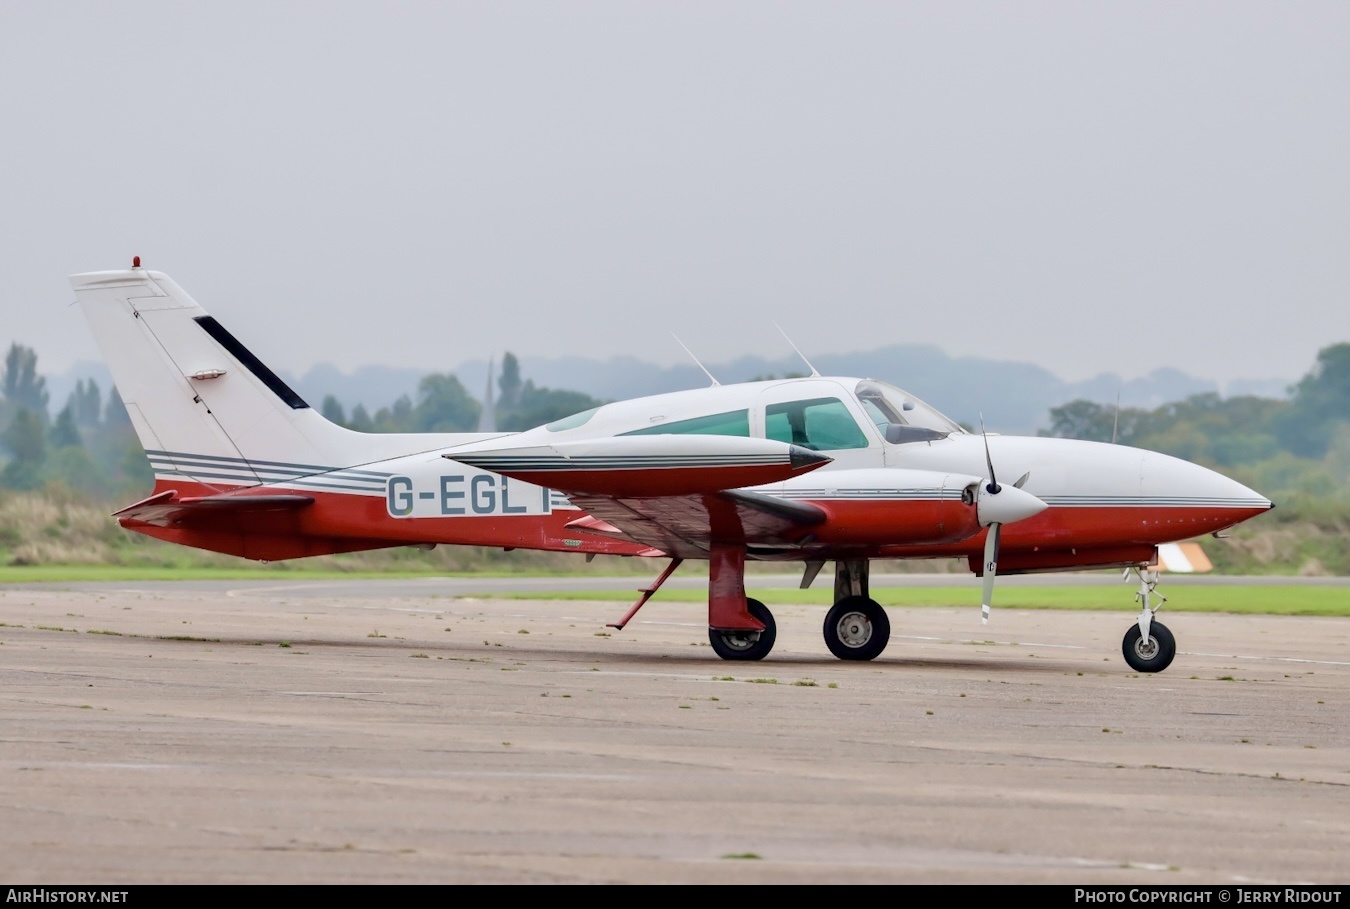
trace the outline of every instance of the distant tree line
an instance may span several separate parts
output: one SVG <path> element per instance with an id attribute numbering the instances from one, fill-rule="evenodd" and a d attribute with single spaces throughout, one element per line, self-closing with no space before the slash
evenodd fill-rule
<path id="1" fill-rule="evenodd" d="M 26 491 L 56 484 L 88 496 L 101 498 L 123 494 L 143 494 L 152 484 L 152 475 L 124 405 L 114 388 L 105 398 L 95 380 L 80 380 L 53 421 L 49 413 L 46 380 L 37 371 L 37 354 L 30 348 L 14 342 L 6 353 L 0 378 L 0 487 Z"/>
<path id="2" fill-rule="evenodd" d="M 1213 393 L 1200 394 L 1150 410 L 1121 407 L 1078 399 L 1050 410 L 1050 427 L 1039 435 L 1121 443 L 1169 454 L 1224 471 L 1270 497 L 1350 501 L 1350 385 L 1350 343 L 1341 343 L 1322 349 L 1312 370 L 1291 389 L 1288 401 L 1246 396 L 1223 398 Z"/>
<path id="3" fill-rule="evenodd" d="M 1350 342 L 1323 348 L 1310 372 L 1292 388 L 1289 400 L 1200 394 L 1149 411 L 1078 399 L 1050 410 L 1050 427 L 1039 434 L 1119 443 L 1159 451 L 1222 470 L 1276 500 L 1350 501 Z M 33 490 L 53 484 L 91 497 L 112 500 L 145 495 L 154 480 L 117 390 L 104 393 L 93 380 L 80 380 L 54 418 L 49 414 L 49 395 L 33 350 L 15 342 L 8 350 L 0 374 L 0 489 Z M 320 412 L 331 421 L 362 432 L 472 432 L 480 427 L 483 405 L 450 373 L 431 373 L 420 379 L 415 399 L 407 395 L 371 414 L 359 403 L 349 411 L 332 395 L 324 396 Z M 522 377 L 517 357 L 507 352 L 496 380 L 494 423 L 498 431 L 520 431 L 598 406 L 603 402 L 577 391 L 542 387 Z"/>
<path id="4" fill-rule="evenodd" d="M 359 403 L 349 412 L 333 394 L 324 397 L 320 412 L 331 421 L 361 432 L 473 432 L 482 424 L 482 403 L 471 397 L 457 377 L 446 372 L 425 375 L 419 382 L 416 401 L 404 394 L 390 406 L 380 408 L 373 416 Z M 598 406 L 601 402 L 580 392 L 536 386 L 532 380 L 522 380 L 517 357 L 508 351 L 503 358 L 494 408 L 496 430 L 521 431 Z"/>

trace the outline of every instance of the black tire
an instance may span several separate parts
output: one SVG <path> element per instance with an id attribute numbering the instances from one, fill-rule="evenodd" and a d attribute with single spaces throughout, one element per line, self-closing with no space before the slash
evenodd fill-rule
<path id="1" fill-rule="evenodd" d="M 763 659 L 773 648 L 776 638 L 776 623 L 770 610 L 760 601 L 747 598 L 747 607 L 750 614 L 765 625 L 763 632 L 709 629 L 709 639 L 712 647 L 719 657 L 725 660 L 753 661 Z"/>
<path id="2" fill-rule="evenodd" d="M 1131 625 L 1124 636 L 1122 647 L 1124 659 L 1134 670 L 1144 673 L 1155 673 L 1166 669 L 1172 662 L 1176 652 L 1176 645 L 1174 637 L 1167 627 L 1156 621 L 1150 623 L 1149 639 L 1144 641 L 1138 624 Z"/>
<path id="3" fill-rule="evenodd" d="M 836 657 L 845 660 L 871 660 L 880 655 L 888 644 L 890 633 L 889 619 L 884 609 L 877 603 L 869 598 L 861 596 L 849 596 L 839 601 L 828 611 L 824 621 L 823 633 L 827 646 Z"/>

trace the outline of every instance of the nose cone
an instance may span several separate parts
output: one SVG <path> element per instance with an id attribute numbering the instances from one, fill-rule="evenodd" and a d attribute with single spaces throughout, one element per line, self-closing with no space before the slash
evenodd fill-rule
<path id="1" fill-rule="evenodd" d="M 794 468 L 802 470 L 814 468 L 831 462 L 833 458 L 813 450 L 796 445 L 789 445 L 789 464 Z"/>
<path id="2" fill-rule="evenodd" d="M 1216 534 L 1275 508 L 1265 496 L 1214 470 L 1154 452 L 1147 452 L 1142 463 L 1142 481 L 1143 503 L 1157 509 L 1152 524 L 1175 539 L 1202 534 Z"/>
<path id="3" fill-rule="evenodd" d="M 977 501 L 977 514 L 980 525 L 987 526 L 993 523 L 1006 524 L 1032 517 L 1048 507 L 1044 501 L 1033 495 L 1009 484 L 1000 485 L 998 493 L 989 492 L 989 483 L 983 481 L 979 487 L 979 493 Z"/>
<path id="4" fill-rule="evenodd" d="M 1222 508 L 1232 508 L 1259 513 L 1274 507 L 1270 500 L 1242 484 L 1214 470 L 1170 456 L 1152 452 L 1144 452 L 1141 464 L 1141 491 L 1144 496 L 1165 503 L 1181 505 L 1203 505 Z"/>

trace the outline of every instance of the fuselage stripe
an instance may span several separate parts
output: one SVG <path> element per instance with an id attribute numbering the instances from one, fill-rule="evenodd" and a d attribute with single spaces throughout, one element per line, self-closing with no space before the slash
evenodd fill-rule
<path id="1" fill-rule="evenodd" d="M 178 462 L 191 461 L 221 468 L 231 467 L 235 465 L 264 469 L 280 468 L 293 471 L 298 475 L 302 475 L 340 471 L 382 478 L 390 476 L 388 472 L 372 471 L 355 468 L 349 468 L 249 459 L 156 450 L 146 450 L 146 454 L 151 460 Z"/>
<path id="2" fill-rule="evenodd" d="M 160 479 L 169 479 L 184 478 L 198 481 L 211 479 L 228 481 L 249 487 L 268 486 L 282 487 L 307 486 L 372 493 L 382 495 L 386 492 L 384 484 L 376 485 L 357 485 L 334 483 L 324 483 L 314 479 L 297 478 L 274 479 L 260 482 L 257 477 L 232 474 L 220 474 L 207 472 L 185 471 L 175 471 L 156 469 L 155 476 Z"/>

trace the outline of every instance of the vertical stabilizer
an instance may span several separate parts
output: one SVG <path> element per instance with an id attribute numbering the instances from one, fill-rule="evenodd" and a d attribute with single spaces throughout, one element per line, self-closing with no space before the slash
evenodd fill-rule
<path id="1" fill-rule="evenodd" d="M 73 275 L 70 280 L 157 477 L 190 479 L 211 486 L 256 485 L 443 447 L 481 438 L 476 434 L 368 434 L 353 432 L 322 417 L 165 274 L 138 268 Z"/>

